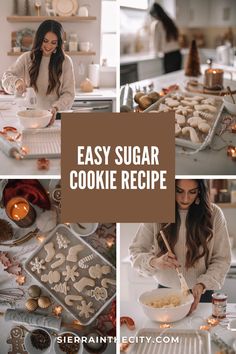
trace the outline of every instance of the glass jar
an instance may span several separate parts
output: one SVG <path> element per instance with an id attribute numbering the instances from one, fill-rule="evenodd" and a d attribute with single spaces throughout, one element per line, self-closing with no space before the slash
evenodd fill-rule
<path id="1" fill-rule="evenodd" d="M 231 198 L 231 203 L 236 203 L 236 181 L 232 181 L 231 184 L 231 190 L 230 194 Z"/>

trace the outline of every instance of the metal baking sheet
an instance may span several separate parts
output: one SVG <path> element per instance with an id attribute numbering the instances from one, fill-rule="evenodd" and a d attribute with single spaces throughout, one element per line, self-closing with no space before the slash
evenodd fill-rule
<path id="1" fill-rule="evenodd" d="M 25 263 L 25 270 L 43 286 L 54 298 L 60 304 L 74 317 L 79 320 L 82 325 L 89 325 L 112 300 L 115 297 L 116 289 L 115 285 L 108 284 L 107 291 L 107 298 L 104 300 L 101 299 L 97 300 L 91 296 L 91 290 L 93 290 L 97 287 L 102 288 L 101 282 L 103 278 L 107 278 L 116 279 L 116 272 L 114 266 L 108 262 L 105 258 L 98 253 L 89 245 L 78 236 L 67 226 L 63 224 L 60 224 L 54 229 L 43 243 L 31 256 Z M 110 266 L 111 271 L 108 275 L 104 275 L 99 279 L 92 279 L 95 281 L 95 285 L 90 287 L 85 287 L 80 293 L 73 285 L 84 277 L 91 278 L 89 274 L 89 268 L 97 264 Z M 83 299 L 74 301 L 72 306 L 68 306 L 65 302 L 65 298 L 66 294 L 62 293 L 57 289 L 53 289 L 55 285 L 65 282 L 65 276 L 62 272 L 66 271 L 66 265 L 71 267 L 75 265 L 78 266 L 76 270 L 79 274 L 75 280 L 69 279 L 66 285 L 69 289 L 67 291 L 67 295 L 80 295 Z M 40 260 L 45 259 L 47 254 L 43 246 L 49 242 L 53 242 L 56 253 L 50 262 L 46 262 L 42 265 L 47 268 L 42 270 L 40 274 L 32 270 L 32 266 L 30 262 L 35 260 L 35 256 Z M 67 257 L 70 248 L 76 245 L 83 245 L 83 250 L 78 253 L 79 257 L 76 262 L 66 260 L 63 264 L 52 270 L 51 265 L 58 260 L 55 256 L 59 253 L 63 253 Z M 84 299 L 88 303 L 92 302 L 94 313 L 87 318 L 79 314 L 80 310 L 76 308 L 81 305 L 81 303 Z M 51 271 L 58 271 L 60 274 L 60 280 L 51 284 L 48 282 L 44 283 L 40 278 Z M 63 235 L 66 239 L 70 241 L 67 248 L 59 247 L 57 239 L 58 234 Z M 86 268 L 81 268 L 79 261 L 85 257 L 89 259 L 85 262 Z"/>
<path id="2" fill-rule="evenodd" d="M 196 150 L 206 148 L 211 142 L 215 134 L 218 123 L 220 119 L 220 117 L 224 107 L 224 104 L 222 99 L 223 98 L 210 95 L 202 94 L 190 93 L 183 91 L 179 90 L 168 93 L 160 99 L 145 110 L 144 109 L 143 113 L 147 113 L 153 110 L 158 110 L 161 103 L 164 103 L 165 99 L 173 94 L 179 94 L 188 97 L 201 96 L 205 98 L 205 99 L 209 98 L 213 98 L 216 100 L 217 104 L 217 110 L 214 115 L 211 128 L 209 132 L 205 137 L 203 141 L 199 143 L 194 143 L 188 138 L 175 138 L 175 143 L 180 146 Z"/>
<path id="3" fill-rule="evenodd" d="M 50 158 L 56 158 L 60 157 L 61 153 L 61 129 L 56 127 L 49 127 L 51 128 L 37 129 L 31 129 L 23 130 L 22 135 L 22 147 L 27 147 L 27 153 L 24 158 L 39 158 L 43 157 Z"/>
<path id="4" fill-rule="evenodd" d="M 211 349 L 210 334 L 206 331 L 199 330 L 183 329 L 164 329 L 164 330 L 152 328 L 145 328 L 138 331 L 136 335 L 136 339 L 140 337 L 144 338 L 133 345 L 130 354 L 168 354 L 172 353 L 177 354 L 211 354 Z M 147 337 L 151 339 L 148 341 L 144 339 Z"/>

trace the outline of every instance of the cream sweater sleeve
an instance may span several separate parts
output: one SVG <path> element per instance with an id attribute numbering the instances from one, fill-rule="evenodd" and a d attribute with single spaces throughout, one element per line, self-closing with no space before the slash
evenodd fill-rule
<path id="1" fill-rule="evenodd" d="M 130 254 L 130 259 L 133 267 L 142 275 L 147 276 L 151 276 L 156 273 L 156 269 L 150 265 L 150 260 L 155 256 L 154 247 L 154 239 L 158 225 L 149 223 L 150 224 L 144 223 L 146 224 L 141 224 L 129 248 Z"/>
<path id="2" fill-rule="evenodd" d="M 24 81 L 27 81 L 27 77 L 29 66 L 30 56 L 30 52 L 26 52 L 19 57 L 14 64 L 9 67 L 4 73 L 2 79 L 2 85 L 5 91 L 10 94 L 14 94 L 15 88 L 15 84 L 18 79 L 24 79 Z"/>
<path id="3" fill-rule="evenodd" d="M 213 205 L 214 210 L 213 231 L 213 239 L 209 242 L 213 243 L 210 246 L 210 253 L 206 272 L 198 277 L 197 283 L 203 283 L 206 287 L 206 289 L 212 289 L 216 290 L 220 289 L 223 285 L 225 278 L 230 266 L 231 262 L 231 251 L 228 232 L 225 218 L 221 209 L 217 206 Z"/>
<path id="4" fill-rule="evenodd" d="M 63 64 L 63 76 L 61 80 L 60 95 L 58 99 L 52 105 L 53 107 L 57 107 L 59 111 L 62 110 L 60 111 L 71 109 L 75 96 L 75 79 L 72 60 L 69 56 L 65 55 L 65 60 Z"/>

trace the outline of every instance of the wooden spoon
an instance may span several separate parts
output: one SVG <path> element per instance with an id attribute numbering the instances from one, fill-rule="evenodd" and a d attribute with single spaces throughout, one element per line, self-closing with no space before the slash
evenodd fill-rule
<path id="1" fill-rule="evenodd" d="M 235 100 L 232 94 L 232 92 L 229 86 L 227 86 L 227 90 L 229 93 L 234 104 L 235 104 Z"/>

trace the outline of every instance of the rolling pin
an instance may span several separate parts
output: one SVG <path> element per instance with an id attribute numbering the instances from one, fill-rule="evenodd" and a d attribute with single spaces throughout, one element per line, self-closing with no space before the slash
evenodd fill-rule
<path id="1" fill-rule="evenodd" d="M 13 321 L 19 323 L 26 324 L 34 326 L 39 326 L 45 328 L 53 329 L 56 330 L 60 330 L 61 326 L 61 323 L 62 319 L 54 316 L 44 315 L 36 313 L 30 313 L 26 311 L 22 310 L 14 309 L 7 309 L 4 315 L 4 316 L 5 321 Z"/>
<path id="2" fill-rule="evenodd" d="M 0 150 L 4 152 L 8 157 L 12 157 L 18 160 L 22 159 L 22 156 L 19 150 L 19 146 L 15 143 L 14 142 L 10 142 L 2 136 L 0 134 Z"/>
<path id="3" fill-rule="evenodd" d="M 79 331 L 83 329 L 84 328 L 82 325 L 74 323 L 68 323 L 62 322 L 62 318 L 57 317 L 48 315 L 47 314 L 31 313 L 27 311 L 23 310 L 15 309 L 7 309 L 5 313 L 1 312 L 0 311 L 0 316 L 4 316 L 5 321 L 13 321 L 18 323 L 31 325 L 33 326 L 37 326 L 49 329 L 58 330 L 59 330 L 63 327 L 68 328 L 72 328 Z"/>

